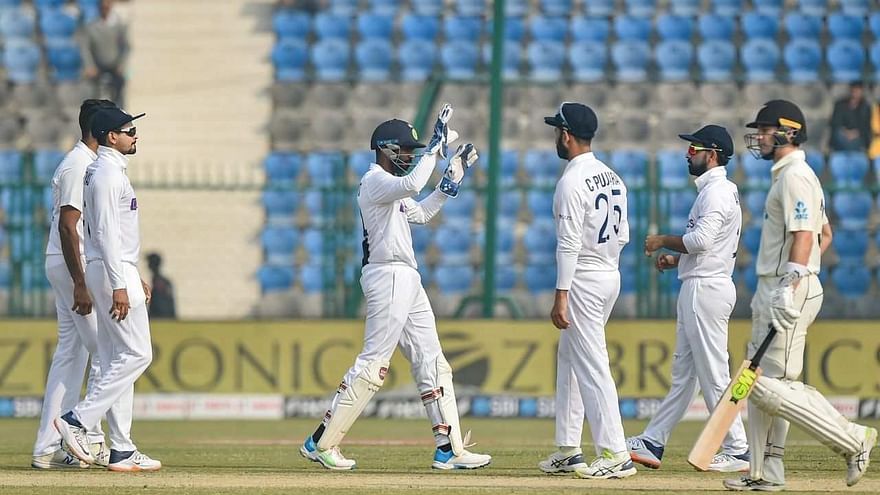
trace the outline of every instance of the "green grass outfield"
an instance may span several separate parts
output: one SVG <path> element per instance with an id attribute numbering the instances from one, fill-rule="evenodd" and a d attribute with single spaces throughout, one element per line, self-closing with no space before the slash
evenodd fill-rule
<path id="1" fill-rule="evenodd" d="M 722 491 L 721 481 L 730 475 L 694 472 L 684 459 L 702 423 L 685 422 L 675 431 L 660 471 L 640 469 L 639 474 L 626 480 L 591 481 L 565 476 L 546 475 L 538 471 L 535 464 L 553 449 L 553 422 L 549 420 L 466 419 L 464 427 L 474 429 L 475 451 L 490 453 L 494 458 L 491 467 L 471 472 L 439 472 L 430 470 L 433 442 L 427 421 L 365 419 L 357 423 L 344 444 L 344 453 L 358 461 L 357 471 L 339 473 L 327 471 L 299 456 L 297 447 L 315 424 L 315 420 L 182 422 L 136 421 L 133 432 L 141 450 L 163 461 L 164 468 L 155 474 L 119 474 L 96 469 L 68 471 L 38 471 L 28 467 L 37 422 L 33 420 L 0 420 L 0 494 L 40 494 L 81 493 L 90 495 L 109 494 L 281 494 L 320 493 L 360 494 L 401 493 L 438 494 L 469 493 L 527 494 L 652 492 L 670 493 Z M 846 488 L 844 461 L 793 428 L 786 453 L 788 491 L 813 492 L 880 493 L 880 449 L 874 454 L 876 465 L 855 488 Z M 625 424 L 628 435 L 640 432 L 645 423 L 632 421 Z"/>

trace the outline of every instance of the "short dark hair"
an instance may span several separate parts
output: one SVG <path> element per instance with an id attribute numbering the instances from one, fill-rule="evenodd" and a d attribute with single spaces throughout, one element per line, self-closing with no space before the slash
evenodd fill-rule
<path id="1" fill-rule="evenodd" d="M 721 166 L 725 166 L 729 163 L 730 157 L 723 154 L 723 153 L 716 151 L 717 160 L 720 167 Z"/>
<path id="2" fill-rule="evenodd" d="M 104 99 L 85 99 L 81 105 L 78 119 L 81 132 L 84 137 L 90 135 L 91 120 L 98 111 L 103 108 L 112 108 L 117 106 L 112 101 Z"/>
<path id="3" fill-rule="evenodd" d="M 104 133 L 96 137 L 95 135 L 95 138 L 100 146 L 108 146 L 108 139 L 109 133 Z"/>

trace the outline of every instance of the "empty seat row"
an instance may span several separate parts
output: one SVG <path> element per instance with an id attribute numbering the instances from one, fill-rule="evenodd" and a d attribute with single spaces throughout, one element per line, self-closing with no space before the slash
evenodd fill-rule
<path id="1" fill-rule="evenodd" d="M 10 40 L 5 43 L 3 50 L 3 64 L 6 69 L 6 77 L 11 82 L 19 84 L 26 84 L 36 82 L 43 59 L 43 55 L 39 45 L 31 41 L 25 40 Z M 79 46 L 73 40 L 53 40 L 46 43 L 46 61 L 49 67 L 52 80 L 56 82 L 80 81 L 83 62 Z"/>

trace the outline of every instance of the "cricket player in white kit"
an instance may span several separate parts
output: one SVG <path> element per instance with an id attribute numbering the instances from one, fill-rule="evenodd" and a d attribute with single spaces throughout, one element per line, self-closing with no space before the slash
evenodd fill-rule
<path id="1" fill-rule="evenodd" d="M 90 99 L 82 103 L 79 115 L 81 138 L 58 166 L 52 178 L 53 210 L 46 252 L 45 270 L 54 294 L 58 324 L 58 341 L 48 373 L 39 427 L 33 453 L 32 467 L 42 469 L 84 467 L 88 465 L 71 456 L 61 448 L 61 438 L 53 424 L 54 418 L 61 412 L 70 409 L 79 401 L 84 373 L 91 355 L 91 363 L 87 388 L 91 389 L 99 375 L 99 363 L 97 355 L 97 320 L 92 310 L 92 302 L 85 285 L 82 210 L 83 178 L 87 167 L 96 159 L 98 144 L 90 130 L 91 119 L 100 108 L 116 106 L 111 101 Z M 104 440 L 104 434 L 99 424 L 95 430 L 89 433 L 89 447 L 97 465 L 106 467 L 109 460 L 109 451 Z M 112 415 L 107 415 L 112 430 L 114 423 Z"/>
<path id="2" fill-rule="evenodd" d="M 554 194 L 553 209 L 558 239 L 556 296 L 551 315 L 554 325 L 561 330 L 557 358 L 556 421 L 556 443 L 559 449 L 538 465 L 546 473 L 575 472 L 577 476 L 590 479 L 624 478 L 635 474 L 636 470 L 626 447 L 616 388 L 610 368 L 605 339 L 605 326 L 620 291 L 619 254 L 629 239 L 625 185 L 616 173 L 595 157 L 591 150 L 591 143 L 599 124 L 596 114 L 586 105 L 565 102 L 561 104 L 555 117 L 545 117 L 545 123 L 555 127 L 557 154 L 568 162 Z M 584 416 L 589 422 L 598 458 L 588 465 L 584 461 L 581 446 Z"/>
<path id="3" fill-rule="evenodd" d="M 807 126 L 802 112 L 795 104 L 785 100 L 771 100 L 760 109 L 755 120 L 746 126 L 758 131 L 746 136 L 749 150 L 757 157 L 772 161 L 772 184 L 767 197 L 757 262 L 758 285 L 751 304 L 753 325 L 750 354 L 768 334 L 771 323 L 777 332 L 761 362 L 763 374 L 755 383 L 748 401 L 749 421 L 747 432 L 752 456 L 749 476 L 723 482 L 726 488 L 737 491 L 781 491 L 785 485 L 783 458 L 789 423 L 793 423 L 845 459 L 847 466 L 846 484 L 851 487 L 861 479 L 868 467 L 870 454 L 877 441 L 877 430 L 850 422 L 842 415 L 815 389 L 798 380 L 802 372 L 807 329 L 819 312 L 823 298 L 823 291 L 819 278 L 823 225 L 826 221 L 823 192 L 820 182 L 806 161 L 800 146 L 807 138 Z"/>
<path id="4" fill-rule="evenodd" d="M 83 196 L 85 218 L 86 284 L 93 299 L 98 321 L 98 352 L 101 368 L 98 382 L 73 409 L 56 418 L 54 423 L 72 455 L 89 464 L 95 463 L 88 449 L 87 433 L 95 430 L 102 417 L 117 401 L 129 407 L 114 409 L 113 413 L 118 416 L 119 431 L 110 431 L 111 448 L 108 469 L 114 471 L 153 471 L 161 468 L 161 463 L 139 452 L 130 437 L 134 384 L 153 359 L 146 303 L 149 297 L 149 289 L 139 276 L 136 266 L 140 248 L 137 198 L 126 174 L 128 155 L 136 153 L 136 129 L 131 122 L 144 115 L 132 116 L 117 108 L 101 109 L 93 118 L 91 129 L 99 144 L 97 160 L 86 169 Z"/>
<path id="5" fill-rule="evenodd" d="M 387 121 L 376 127 L 371 140 L 371 149 L 376 150 L 376 161 L 362 177 L 357 198 L 364 226 L 362 284 L 366 302 L 366 319 L 363 349 L 343 379 L 322 422 L 314 433 L 306 438 L 300 449 L 301 455 L 329 469 L 348 470 L 355 468 L 355 461 L 344 457 L 338 448 L 342 439 L 367 404 L 383 384 L 395 347 L 399 347 L 411 365 L 411 371 L 432 425 L 436 447 L 432 467 L 443 470 L 480 468 L 492 462 L 490 456 L 467 451 L 468 436 L 462 437 L 450 366 L 442 353 L 433 312 L 422 285 L 412 245 L 410 223 L 425 224 L 440 210 L 448 198 L 457 196 L 465 172 L 478 158 L 471 144 L 461 145 L 452 158 L 436 190 L 419 203 L 412 199 L 427 184 L 439 156 L 445 158 L 446 144 L 454 140 L 458 134 L 446 127 L 453 109 L 446 104 L 440 113 L 430 142 L 416 165 L 412 165 L 414 148 L 425 148 L 412 125 L 397 119 Z"/>
<path id="6" fill-rule="evenodd" d="M 678 267 L 678 277 L 682 282 L 677 304 L 676 347 L 673 357 L 671 388 L 643 433 L 627 439 L 627 445 L 634 462 L 656 469 L 660 467 L 664 449 L 672 430 L 685 414 L 698 387 L 710 412 L 714 409 L 730 381 L 728 346 L 728 324 L 736 299 L 736 290 L 732 278 L 742 223 L 742 214 L 737 186 L 727 178 L 726 164 L 734 152 L 732 139 L 724 127 L 709 124 L 694 133 L 678 135 L 690 143 L 686 158 L 690 174 L 694 176 L 698 194 L 690 211 L 684 235 L 648 235 L 645 242 L 645 253 L 648 257 L 660 249 L 668 249 L 682 254 L 660 254 L 655 262 L 659 271 Z M 741 418 L 737 417 L 726 437 L 721 452 L 714 457 L 709 467 L 710 471 L 731 472 L 748 470 L 748 448 L 745 431 Z"/>

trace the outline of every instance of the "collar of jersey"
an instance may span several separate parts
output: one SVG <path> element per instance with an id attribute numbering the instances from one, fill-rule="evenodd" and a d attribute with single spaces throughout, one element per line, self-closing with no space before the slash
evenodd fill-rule
<path id="1" fill-rule="evenodd" d="M 595 160 L 594 153 L 592 152 L 586 152 L 588 153 L 583 153 L 575 157 L 569 161 L 566 167 L 566 170 L 585 162 Z"/>
<path id="2" fill-rule="evenodd" d="M 102 159 L 107 162 L 117 165 L 121 170 L 125 171 L 127 168 L 128 158 L 118 151 L 112 148 L 104 146 L 99 146 L 98 151 L 98 159 Z"/>
<path id="3" fill-rule="evenodd" d="M 717 166 L 714 167 L 695 179 L 695 183 L 698 191 L 700 191 L 708 184 L 717 180 L 726 179 L 727 175 L 727 171 L 725 166 Z"/>
<path id="4" fill-rule="evenodd" d="M 771 174 L 773 174 L 774 180 L 778 173 L 783 169 L 789 165 L 796 162 L 805 162 L 806 156 L 804 150 L 795 150 L 784 157 L 778 161 L 774 163 L 771 169 Z"/>
<path id="5" fill-rule="evenodd" d="M 79 149 L 88 155 L 93 161 L 97 158 L 97 154 L 88 147 L 84 142 L 80 140 L 76 143 L 75 148 Z"/>

